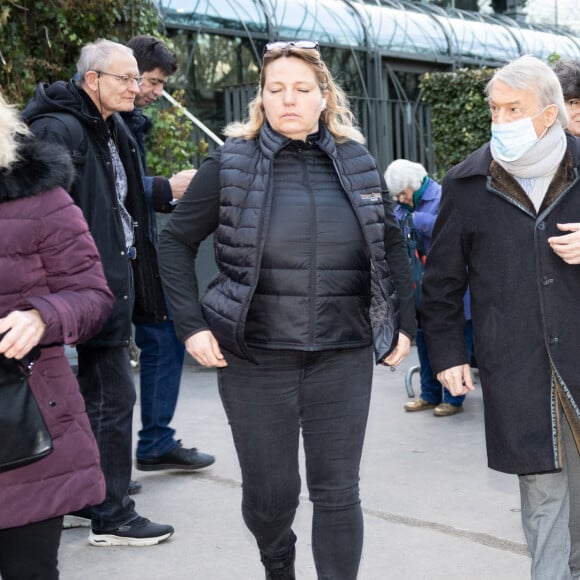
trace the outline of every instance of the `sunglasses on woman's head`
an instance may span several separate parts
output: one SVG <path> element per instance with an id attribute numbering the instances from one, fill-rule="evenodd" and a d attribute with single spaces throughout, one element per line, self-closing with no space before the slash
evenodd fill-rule
<path id="1" fill-rule="evenodd" d="M 315 41 L 305 40 L 301 40 L 297 41 L 276 41 L 265 44 L 264 53 L 275 50 L 281 50 L 287 48 L 310 49 L 319 50 L 319 43 Z"/>

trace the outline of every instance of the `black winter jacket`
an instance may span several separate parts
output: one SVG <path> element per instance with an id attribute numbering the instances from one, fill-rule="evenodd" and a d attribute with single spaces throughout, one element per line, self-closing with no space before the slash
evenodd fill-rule
<path id="1" fill-rule="evenodd" d="M 145 314 L 153 318 L 160 316 L 155 298 L 155 288 L 161 289 L 153 243 L 149 238 L 149 218 L 136 145 L 119 115 L 115 114 L 106 123 L 88 96 L 75 81 L 59 81 L 51 85 L 39 84 L 34 95 L 21 114 L 36 135 L 43 140 L 64 145 L 72 154 L 78 174 L 69 193 L 82 210 L 99 251 L 109 286 L 115 296 L 113 312 L 99 334 L 85 344 L 96 346 L 128 345 L 131 334 L 131 320 L 134 303 L 136 319 Z M 129 262 L 118 204 L 113 167 L 108 145 L 109 135 L 114 139 L 127 175 L 128 192 L 125 204 L 135 223 L 135 243 L 138 258 Z M 133 267 L 134 290 L 131 282 L 130 271 Z"/>
<path id="2" fill-rule="evenodd" d="M 149 223 L 148 237 L 157 247 L 158 239 L 157 217 L 156 212 L 168 214 L 172 212 L 174 208 L 171 187 L 168 179 L 160 176 L 148 176 L 147 171 L 145 140 L 153 126 L 149 118 L 144 115 L 141 109 L 136 108 L 131 112 L 121 113 L 120 116 L 133 137 L 138 148 L 141 163 L 142 181 L 147 204 Z M 156 309 L 147 311 L 140 305 L 136 304 L 133 317 L 134 322 L 146 324 L 164 322 L 170 318 L 163 291 L 158 270 L 153 273 L 154 282 L 150 288 Z M 157 259 L 151 262 L 152 266 L 157 263 Z"/>
<path id="3" fill-rule="evenodd" d="M 249 358 L 246 342 L 257 344 L 261 333 L 269 348 L 292 348 L 307 350 L 356 347 L 371 342 L 369 311 L 371 299 L 370 268 L 374 273 L 373 296 L 380 299 L 382 311 L 374 316 L 373 334 L 384 341 L 376 350 L 376 358 L 382 358 L 389 349 L 389 341 L 398 328 L 397 320 L 399 297 L 401 308 L 401 329 L 412 337 L 415 331 L 415 319 L 411 296 L 411 285 L 404 241 L 394 219 L 388 201 L 385 210 L 380 177 L 373 159 L 365 148 L 354 142 L 337 144 L 324 125 L 315 140 L 313 160 L 307 162 L 299 144 L 293 152 L 294 143 L 264 125 L 259 140 L 229 140 L 221 150 L 219 198 L 207 199 L 207 180 L 202 184 L 207 168 L 201 168 L 161 238 L 160 252 L 163 256 L 162 272 L 176 318 L 178 333 L 183 338 L 209 326 L 220 343 L 227 349 L 245 358 Z M 361 262 L 346 265 L 335 258 L 336 273 L 332 274 L 323 268 L 332 268 L 333 248 L 318 246 L 313 265 L 324 264 L 315 276 L 335 282 L 326 287 L 326 293 L 319 291 L 325 282 L 309 287 L 309 273 L 289 254 L 291 272 L 272 268 L 263 261 L 265 241 L 275 242 L 277 229 L 281 226 L 280 217 L 271 216 L 273 188 L 272 168 L 275 162 L 278 181 L 285 181 L 281 174 L 293 176 L 288 163 L 296 163 L 294 175 L 303 175 L 305 189 L 311 187 L 310 178 L 316 178 L 310 171 L 329 171 L 339 176 L 334 187 L 343 190 L 360 226 L 352 225 L 363 234 Z M 220 272 L 210 285 L 202 301 L 205 320 L 195 315 L 196 292 L 195 283 L 189 285 L 189 293 L 183 285 L 186 260 L 181 267 L 176 247 L 169 238 L 176 237 L 195 254 L 199 242 L 216 228 L 216 253 Z M 275 287 L 282 290 L 273 293 L 279 304 L 272 312 L 276 319 L 256 321 L 268 298 L 268 291 Z M 282 335 L 286 343 L 280 345 L 270 334 L 269 322 L 283 330 Z M 277 195 L 294 197 L 285 182 Z M 259 281 L 262 308 L 258 308 L 256 289 Z M 305 210 L 304 220 L 317 219 Z M 317 223 L 329 219 L 327 214 L 318 216 Z M 295 279 L 304 281 L 292 288 L 290 282 Z M 288 308 L 296 300 L 303 307 Z M 181 300 L 190 294 L 189 305 Z M 328 210 L 331 214 L 337 208 L 329 206 Z M 310 148 L 313 143 L 301 144 Z"/>

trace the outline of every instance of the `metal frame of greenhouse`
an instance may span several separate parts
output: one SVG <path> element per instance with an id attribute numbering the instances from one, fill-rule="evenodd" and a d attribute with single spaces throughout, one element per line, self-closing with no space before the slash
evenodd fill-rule
<path id="1" fill-rule="evenodd" d="M 544 59 L 556 54 L 563 58 L 580 58 L 580 39 L 564 29 L 524 24 L 503 16 L 493 16 L 453 9 L 444 10 L 428 3 L 390 0 L 162 0 L 156 2 L 162 15 L 167 36 L 171 38 L 176 49 L 180 65 L 170 88 L 184 88 L 186 107 L 218 135 L 227 123 L 244 117 L 248 101 L 253 97 L 258 82 L 262 51 L 266 42 L 273 39 L 315 39 L 320 43 L 322 55 L 335 77 L 348 94 L 369 148 L 383 170 L 392 159 L 403 157 L 422 162 L 429 171 L 434 171 L 431 149 L 429 109 L 420 101 L 419 78 L 422 73 L 433 71 L 453 71 L 463 67 L 497 67 L 523 54 L 532 54 Z"/>

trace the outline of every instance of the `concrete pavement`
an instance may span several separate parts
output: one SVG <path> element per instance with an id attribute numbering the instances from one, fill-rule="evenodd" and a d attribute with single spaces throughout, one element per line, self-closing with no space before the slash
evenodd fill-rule
<path id="1" fill-rule="evenodd" d="M 361 490 L 365 522 L 365 540 L 359 580 L 527 580 L 530 560 L 521 528 L 517 477 L 490 471 L 486 466 L 481 390 L 467 396 L 463 413 L 447 418 L 435 418 L 430 411 L 407 413 L 402 410 L 408 398 L 404 386 L 405 371 L 417 362 L 416 349 L 395 373 L 384 367 L 376 368 L 370 417 L 361 471 Z M 134 472 L 134 478 L 143 483 L 143 490 L 134 496 L 139 513 L 157 522 L 174 524 L 176 532 L 170 540 L 158 546 L 142 548 L 100 548 L 88 546 L 86 529 L 63 530 L 60 554 L 61 580 L 102 579 L 145 580 L 263 580 L 264 574 L 253 539 L 242 522 L 240 511 L 241 487 L 239 469 L 228 425 L 218 396 L 215 372 L 186 365 L 174 426 L 185 446 L 196 446 L 217 456 L 216 464 L 194 475 L 176 472 Z M 296 570 L 298 580 L 316 580 L 310 545 L 311 506 L 304 488 L 294 529 L 298 537 Z M 139 407 L 135 411 L 135 432 L 138 428 Z"/>

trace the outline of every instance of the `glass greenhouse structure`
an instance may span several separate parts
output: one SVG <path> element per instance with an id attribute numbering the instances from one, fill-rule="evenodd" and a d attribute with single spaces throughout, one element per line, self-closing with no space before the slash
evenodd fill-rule
<path id="1" fill-rule="evenodd" d="M 158 0 L 167 34 L 173 41 L 180 61 L 179 71 L 172 80 L 175 86 L 186 88 L 186 107 L 218 135 L 227 122 L 244 118 L 247 103 L 253 96 L 258 80 L 262 51 L 266 42 L 273 39 L 312 39 L 320 42 L 322 55 L 335 77 L 351 98 L 359 122 L 367 138 L 369 148 L 383 169 L 395 157 L 406 157 L 421 161 L 429 170 L 433 169 L 429 153 L 429 113 L 419 100 L 419 76 L 428 71 L 453 71 L 460 67 L 499 66 L 523 54 L 532 54 L 543 59 L 558 55 L 563 58 L 580 58 L 580 38 L 562 30 L 523 24 L 499 15 L 492 16 L 454 9 L 444 10 L 431 4 L 396 0 Z"/>

